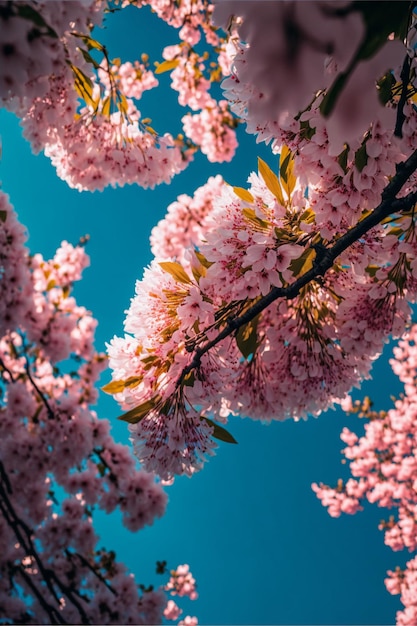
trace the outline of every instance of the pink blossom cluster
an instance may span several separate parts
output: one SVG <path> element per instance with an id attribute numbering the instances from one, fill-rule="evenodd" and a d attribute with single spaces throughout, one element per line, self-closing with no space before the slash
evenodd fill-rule
<path id="1" fill-rule="evenodd" d="M 3 2 L 0 6 L 0 18 L 4 23 L 4 49 L 13 48 L 10 53 L 15 66 L 9 62 L 4 66 L 18 78 L 18 89 L 12 83 L 6 91 L 0 93 L 2 104 L 20 117 L 25 137 L 30 141 L 35 152 L 43 150 L 50 158 L 58 173 L 70 186 L 80 190 L 101 190 L 108 185 L 138 184 L 151 188 L 163 182 L 168 182 L 189 163 L 192 153 L 168 133 L 161 136 L 142 122 L 140 113 L 129 98 L 139 98 L 144 90 L 153 88 L 158 82 L 143 63 L 125 63 L 114 70 L 98 70 L 103 83 L 100 92 L 94 68 L 80 51 L 83 46 L 83 37 L 91 41 L 90 28 L 101 21 L 102 2 L 95 1 L 88 5 L 80 2 L 29 3 L 20 5 Z M 35 28 L 32 21 L 19 13 L 21 6 L 33 11 L 35 19 L 45 24 L 38 37 L 28 37 L 28 30 Z M 36 65 L 37 54 L 45 60 L 44 65 Z M 15 39 L 13 45 L 8 43 L 9 31 Z M 79 96 L 86 102 L 80 110 Z"/>
<path id="2" fill-rule="evenodd" d="M 184 596 L 188 596 L 191 600 L 195 600 L 198 596 L 196 589 L 195 580 L 191 573 L 187 564 L 177 566 L 176 570 L 172 570 L 170 579 L 165 588 L 166 590 L 171 592 L 172 595 Z"/>
<path id="3" fill-rule="evenodd" d="M 222 54 L 222 61 L 221 65 L 219 52 L 217 59 L 217 69 L 206 78 L 205 74 L 208 54 L 200 55 L 191 48 L 183 44 L 167 46 L 162 53 L 166 61 L 177 63 L 171 74 L 172 81 L 170 86 L 179 93 L 178 101 L 181 106 L 187 106 L 194 111 L 201 111 L 194 114 L 189 113 L 182 118 L 184 133 L 207 157 L 210 162 L 220 162 L 229 161 L 233 158 L 237 144 L 235 129 L 237 122 L 231 113 L 228 102 L 224 100 L 216 101 L 210 94 L 211 81 L 217 80 L 217 76 L 222 74 L 222 67 L 226 65 L 225 56 L 225 47 L 221 48 Z"/>
<path id="4" fill-rule="evenodd" d="M 30 279 L 26 263 L 27 251 L 25 247 L 26 233 L 24 228 L 19 222 L 7 195 L 0 190 L 0 335 L 14 329 L 16 325 L 20 325 L 25 316 L 32 306 Z"/>
<path id="5" fill-rule="evenodd" d="M 171 26 L 179 30 L 179 36 L 182 41 L 192 46 L 196 45 L 200 41 L 202 32 L 208 44 L 212 45 L 216 45 L 219 39 L 211 19 L 214 7 L 214 5 L 206 0 L 178 0 L 174 3 L 169 0 L 122 0 L 122 6 L 134 5 L 140 8 L 147 5 L 164 21 Z"/>
<path id="6" fill-rule="evenodd" d="M 213 102 L 204 108 L 201 113 L 185 115 L 182 119 L 183 126 L 185 134 L 197 145 L 210 162 L 228 162 L 233 159 L 237 145 L 236 133 L 234 129 L 236 125 L 235 120 L 229 111 L 227 101 L 222 100 L 217 103 Z"/>
<path id="7" fill-rule="evenodd" d="M 181 196 L 151 236 L 156 257 L 139 282 L 125 321 L 125 338 L 114 338 L 108 347 L 113 378 L 108 389 L 125 409 L 136 454 L 145 467 L 169 479 L 176 473 L 192 474 L 212 452 L 216 433 L 208 415 L 223 423 L 231 413 L 264 420 L 307 417 L 318 414 L 340 400 L 369 373 L 372 364 L 391 334 L 400 337 L 410 316 L 409 300 L 413 302 L 416 294 L 414 221 L 407 215 L 397 216 L 392 227 L 377 226 L 352 245 L 321 281 L 307 284 L 294 299 L 273 303 L 237 333 L 218 343 L 194 365 L 194 353 L 228 324 L 228 319 L 244 312 L 275 288 L 286 287 L 315 264 L 324 232 L 340 233 L 363 214 L 354 203 L 351 216 L 345 207 L 343 219 L 333 220 L 316 209 L 320 195 L 325 196 L 325 178 L 314 191 L 315 171 L 311 172 L 313 192 L 307 191 L 294 174 L 299 160 L 284 147 L 281 153 L 282 167 L 279 177 L 261 160 L 259 173 L 249 176 L 249 190 L 222 185 L 218 197 L 208 196 L 202 223 L 191 235 L 183 232 L 182 214 L 196 202 Z M 378 160 L 378 146 L 389 153 L 390 145 L 375 122 L 375 131 L 369 138 L 369 162 Z M 353 160 L 350 165 L 350 183 L 360 204 L 363 176 Z M 329 178 L 333 202 L 345 183 Z M 177 242 L 193 246 L 181 254 Z M 371 193 L 376 203 L 378 182 L 373 183 Z M 197 192 L 199 199 L 212 188 L 206 186 Z M 320 161 L 316 162 L 317 172 L 322 170 Z"/>
<path id="8" fill-rule="evenodd" d="M 127 446 L 116 443 L 111 436 L 109 421 L 99 419 L 89 406 L 97 400 L 97 381 L 106 364 L 105 356 L 95 352 L 93 343 L 96 321 L 84 307 L 79 306 L 71 295 L 72 283 L 79 279 L 89 260 L 83 248 L 63 242 L 53 258 L 47 261 L 39 254 L 30 257 L 24 246 L 25 235 L 5 194 L 0 194 L 0 237 L 2 242 L 0 368 L 0 615 L 10 621 L 24 623 L 108 623 L 149 624 L 160 623 L 167 601 L 166 590 L 147 588 L 140 592 L 134 577 L 115 558 L 114 552 L 97 548 L 98 538 L 93 527 L 93 512 L 96 507 L 109 514 L 119 507 L 126 528 L 136 531 L 151 523 L 165 512 L 167 496 L 151 474 L 138 470 Z"/>
<path id="9" fill-rule="evenodd" d="M 105 86 L 109 94 L 111 90 L 111 81 L 114 81 L 116 87 L 123 93 L 125 97 L 140 100 L 144 91 L 147 91 L 157 87 L 159 83 L 154 74 L 149 68 L 149 64 L 145 62 L 134 61 L 133 63 L 129 62 L 122 63 L 114 61 L 110 68 L 104 67 L 98 71 L 101 84 Z M 141 56 L 146 60 L 146 55 Z"/>
<path id="10" fill-rule="evenodd" d="M 196 591 L 195 580 L 191 573 L 187 564 L 184 564 L 171 571 L 171 576 L 165 588 L 172 596 L 178 596 L 182 597 L 186 596 L 193 600 L 197 599 L 198 595 Z M 174 620 L 178 619 L 182 611 L 174 601 L 170 599 L 164 612 L 164 615 L 167 619 Z M 198 622 L 197 617 L 186 616 L 178 622 L 178 626 L 197 626 Z"/>
<path id="11" fill-rule="evenodd" d="M 387 521 L 382 521 L 379 527 L 385 534 L 385 543 L 395 551 L 406 549 L 415 552 L 417 548 L 417 451 L 416 442 L 417 438 L 415 417 L 417 408 L 417 327 L 415 323 L 403 337 L 394 351 L 394 358 L 391 363 L 394 372 L 404 384 L 404 395 L 395 401 L 394 408 L 387 411 L 373 411 L 369 401 L 353 403 L 348 397 L 342 405 L 345 409 L 369 420 L 365 425 L 365 433 L 361 437 L 344 427 L 341 437 L 347 447 L 342 451 L 349 463 L 352 477 L 345 482 L 339 480 L 337 487 L 333 488 L 322 484 L 313 484 L 313 489 L 331 516 L 338 517 L 342 512 L 352 514 L 361 509 L 364 500 L 382 507 L 397 510 L 396 515 L 391 515 Z M 388 572 L 389 577 L 386 581 L 387 590 L 392 594 L 400 593 L 405 609 L 397 615 L 397 624 L 414 625 L 417 616 L 415 563 L 414 559 L 407 564 L 405 571 Z"/>
<path id="12" fill-rule="evenodd" d="M 59 138 L 53 143 L 45 146 L 45 154 L 49 156 L 59 175 L 69 186 L 80 190 L 102 190 L 109 185 L 114 187 L 137 183 L 144 187 L 153 188 L 162 182 L 169 183 L 173 175 L 183 170 L 188 164 L 192 156 L 191 151 L 183 152 L 177 141 L 168 133 L 161 137 L 148 131 L 140 121 L 138 112 L 130 102 L 131 119 L 124 119 L 120 112 L 113 113 L 108 117 L 98 114 L 88 121 L 89 113 L 85 111 L 84 118 L 63 128 Z"/>
<path id="13" fill-rule="evenodd" d="M 150 240 L 152 254 L 156 257 L 163 258 L 174 258 L 182 263 L 186 263 L 186 250 L 193 246 L 198 246 L 204 232 L 206 219 L 213 210 L 213 202 L 221 193 L 225 183 L 221 175 L 209 178 L 206 184 L 196 190 L 192 198 L 186 194 L 181 194 L 176 201 L 169 205 L 165 216 L 152 230 Z"/>
<path id="14" fill-rule="evenodd" d="M 415 557 L 407 562 L 404 571 L 398 566 L 394 571 L 388 570 L 388 576 L 385 580 L 385 584 L 389 592 L 394 595 L 400 595 L 401 602 L 404 606 L 404 610 L 397 612 L 396 619 L 397 626 L 411 626 L 417 622 L 417 557 Z"/>
<path id="15" fill-rule="evenodd" d="M 214 22 L 225 28 L 233 18 L 240 40 L 235 42 L 236 50 L 232 74 L 222 84 L 233 111 L 253 125 L 276 124 L 281 125 L 287 117 L 293 119 L 308 108 L 318 94 L 330 89 L 343 76 L 344 83 L 327 123 L 327 128 L 333 149 L 341 150 L 344 143 L 356 140 L 365 132 L 376 113 L 383 117 L 384 125 L 393 129 L 395 121 L 394 111 L 381 107 L 374 83 L 389 70 L 396 69 L 402 64 L 407 49 L 399 40 L 388 41 L 388 35 L 385 44 L 375 48 L 374 54 L 357 58 L 364 38 L 369 35 L 362 10 L 349 1 L 343 2 L 344 11 L 340 11 L 340 2 L 323 2 L 319 0 L 305 4 L 293 0 L 286 3 L 249 1 L 243 3 L 231 0 L 216 4 Z"/>
<path id="16" fill-rule="evenodd" d="M 204 76 L 205 66 L 205 59 L 191 48 L 180 44 L 172 46 L 167 46 L 163 52 L 163 57 L 168 61 L 174 61 L 176 65 L 171 73 L 171 87 L 179 93 L 178 101 L 181 106 L 187 106 L 196 111 L 214 102 L 209 93 L 210 81 Z"/>
<path id="17" fill-rule="evenodd" d="M 61 178 L 78 190 L 101 190 L 110 185 L 138 184 L 150 188 L 163 182 L 167 183 L 189 164 L 194 150 L 199 149 L 212 161 L 228 161 L 233 157 L 237 143 L 234 128 L 236 124 L 226 101 L 217 102 L 208 92 L 212 82 L 221 78 L 221 70 L 217 60 L 221 45 L 222 67 L 227 65 L 224 39 L 220 39 L 211 21 L 213 6 L 205 1 L 157 2 L 148 3 L 160 18 L 179 30 L 181 45 L 167 47 L 163 53 L 167 60 L 173 53 L 178 64 L 172 73 L 172 87 L 179 91 L 180 104 L 201 112 L 183 119 L 185 132 L 194 145 L 190 148 L 180 137 L 176 139 L 169 133 L 159 135 L 150 127 L 132 102 L 141 98 L 143 91 L 156 87 L 159 83 L 148 66 L 147 55 L 142 55 L 142 62 L 110 63 L 105 48 L 91 37 L 92 27 L 101 24 L 105 4 L 100 0 L 84 2 L 56 2 L 0 3 L 0 21 L 3 25 L 0 41 L 5 68 L 0 76 L 0 102 L 19 116 L 25 137 L 30 141 L 35 152 L 46 151 Z M 199 41 L 203 31 L 206 42 L 214 54 L 209 77 L 204 76 L 206 56 L 197 54 L 192 47 Z M 89 48 L 100 50 L 105 57 L 99 66 L 90 54 Z"/>
<path id="18" fill-rule="evenodd" d="M 87 24 L 101 24 L 104 3 L 100 0 L 92 0 L 65 2 L 38 2 L 12 3 L 2 0 L 0 6 L 0 102 L 7 106 L 26 106 L 32 99 L 43 96 L 48 90 L 48 78 L 60 75 L 68 55 L 78 63 L 82 63 L 82 56 L 76 49 L 76 40 L 69 34 L 71 30 L 84 32 L 87 28 Z"/>

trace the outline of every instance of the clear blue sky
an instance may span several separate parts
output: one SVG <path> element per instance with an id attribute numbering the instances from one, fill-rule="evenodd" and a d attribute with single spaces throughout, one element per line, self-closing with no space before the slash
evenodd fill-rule
<path id="1" fill-rule="evenodd" d="M 309 487 L 313 481 L 333 484 L 347 473 L 341 462 L 339 434 L 345 424 L 361 433 L 362 423 L 332 410 L 319 418 L 297 423 L 289 421 L 268 426 L 236 418 L 228 424 L 239 445 L 222 444 L 203 471 L 191 478 L 180 478 L 169 490 L 169 503 L 166 516 L 135 536 L 123 528 L 117 515 L 99 517 L 97 527 L 104 546 L 115 550 L 141 583 L 157 583 L 161 580 L 154 573 L 156 560 L 167 560 L 170 567 L 187 562 L 198 582 L 199 599 L 186 605 L 186 610 L 204 624 L 393 624 L 401 602 L 387 593 L 383 582 L 386 570 L 403 564 L 409 555 L 390 551 L 383 543 L 383 534 L 377 529 L 378 521 L 389 514 L 370 505 L 356 516 L 331 519 Z M 58 179 L 47 158 L 32 156 L 29 145 L 22 139 L 17 120 L 1 110 L 0 125 L 3 147 L 0 178 L 30 236 L 30 251 L 51 255 L 63 239 L 75 243 L 87 232 L 92 238 L 87 248 L 92 263 L 74 292 L 80 304 L 90 309 L 98 320 L 97 347 L 100 351 L 114 334 L 121 335 L 124 312 L 134 291 L 134 283 L 151 259 L 148 240 L 150 231 L 179 193 L 191 193 L 211 175 L 221 173 L 228 182 L 242 186 L 255 165 L 258 153 L 274 167 L 275 157 L 241 130 L 241 146 L 234 162 L 224 166 L 212 165 L 200 157 L 169 186 L 164 185 L 151 192 L 132 187 L 91 194 L 73 191 Z M 175 32 L 144 10 L 129 9 L 108 19 L 108 28 L 98 37 L 109 46 L 110 55 L 131 61 L 147 51 L 157 61 L 163 46 L 176 41 Z M 174 95 L 167 90 L 146 94 L 139 108 L 159 131 L 179 132 L 181 114 Z M 374 368 L 372 381 L 363 386 L 363 392 L 373 396 L 378 408 L 388 408 L 390 395 L 400 390 L 387 365 L 390 348 Z M 116 439 L 128 443 L 126 426 L 115 419 L 120 411 L 112 399 L 102 394 L 98 408 L 99 414 L 112 420 Z M 169 74 L 160 79 L 169 85 Z M 103 384 L 109 380 L 109 374 L 103 375 Z"/>

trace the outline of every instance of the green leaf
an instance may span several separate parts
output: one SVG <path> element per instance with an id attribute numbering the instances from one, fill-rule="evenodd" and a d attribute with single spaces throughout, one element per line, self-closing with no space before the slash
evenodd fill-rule
<path id="1" fill-rule="evenodd" d="M 384 106 L 391 100 L 392 96 L 392 89 L 396 83 L 396 81 L 391 71 L 388 71 L 377 83 L 378 95 L 380 102 Z"/>
<path id="2" fill-rule="evenodd" d="M 162 61 L 164 62 L 158 64 L 155 70 L 155 74 L 160 74 L 169 71 L 176 68 L 179 64 L 179 59 L 172 59 L 174 60 L 170 60 Z"/>
<path id="3" fill-rule="evenodd" d="M 135 424 L 140 422 L 144 418 L 152 411 L 160 398 L 158 395 L 154 397 L 131 410 L 119 416 L 118 419 L 122 421 L 125 421 L 131 424 Z"/>
<path id="4" fill-rule="evenodd" d="M 259 172 L 263 179 L 267 187 L 273 194 L 277 199 L 280 204 L 285 207 L 286 203 L 283 196 L 281 186 L 277 176 L 263 160 L 258 156 L 258 168 Z"/>
<path id="5" fill-rule="evenodd" d="M 193 387 L 194 385 L 195 379 L 195 375 L 194 371 L 191 371 L 184 377 L 183 382 L 185 386 Z"/>
<path id="6" fill-rule="evenodd" d="M 316 251 L 312 247 L 305 249 L 300 257 L 291 261 L 289 268 L 292 272 L 295 278 L 299 277 L 309 271 L 313 267 L 313 263 L 316 257 Z"/>
<path id="7" fill-rule="evenodd" d="M 300 139 L 304 139 L 309 140 L 313 137 L 316 132 L 316 129 L 310 126 L 309 121 L 304 121 L 300 122 Z"/>
<path id="8" fill-rule="evenodd" d="M 92 57 L 88 51 L 81 47 L 77 48 L 79 49 L 83 56 L 86 62 L 92 65 L 95 69 L 99 69 L 100 68 L 100 64 Z"/>
<path id="9" fill-rule="evenodd" d="M 259 344 L 258 341 L 257 328 L 259 320 L 259 314 L 255 318 L 243 326 L 239 328 L 236 334 L 236 342 L 240 351 L 245 359 L 248 359 L 250 355 L 254 355 Z"/>
<path id="10" fill-rule="evenodd" d="M 82 39 L 89 49 L 96 49 L 102 52 L 105 50 L 105 47 L 99 42 L 93 38 L 87 35 L 80 33 L 75 32 L 71 32 L 72 35 L 81 39 Z"/>
<path id="11" fill-rule="evenodd" d="M 381 2 L 356 0 L 352 5 L 352 9 L 361 13 L 366 29 L 363 39 L 345 72 L 339 74 L 327 92 L 320 106 L 320 111 L 324 117 L 329 117 L 334 109 L 338 98 L 348 80 L 356 68 L 359 62 L 371 58 L 386 44 L 388 36 L 393 33 L 396 38 L 403 39 L 407 30 L 410 3 L 405 1 L 387 2 Z"/>
<path id="12" fill-rule="evenodd" d="M 366 165 L 368 160 L 368 156 L 366 150 L 366 143 L 363 143 L 361 147 L 355 152 L 355 165 L 359 172 L 361 172 Z"/>
<path id="13" fill-rule="evenodd" d="M 45 21 L 41 14 L 32 7 L 30 5 L 22 3 L 23 4 L 16 3 L 16 10 L 18 15 L 22 18 L 31 21 L 34 25 L 45 29 L 47 35 L 53 38 L 58 38 L 57 34 Z"/>
<path id="14" fill-rule="evenodd" d="M 227 443 L 237 444 L 238 443 L 230 433 L 226 429 L 212 421 L 211 419 L 202 416 L 202 419 L 208 424 L 214 428 L 212 436 L 217 439 Z"/>
<path id="15" fill-rule="evenodd" d="M 176 262 L 160 262 L 159 264 L 162 269 L 169 274 L 177 281 L 184 284 L 191 284 L 192 282 L 190 278 L 180 263 Z"/>
<path id="16" fill-rule="evenodd" d="M 8 212 L 4 210 L 0 210 L 0 221 L 4 223 L 6 221 Z"/>
<path id="17" fill-rule="evenodd" d="M 292 154 L 288 147 L 284 145 L 281 150 L 280 157 L 280 175 L 287 183 L 288 175 L 288 169 L 292 156 Z"/>
<path id="18" fill-rule="evenodd" d="M 347 173 L 347 163 L 348 159 L 349 147 L 346 143 L 345 147 L 338 157 L 338 162 L 345 174 Z"/>

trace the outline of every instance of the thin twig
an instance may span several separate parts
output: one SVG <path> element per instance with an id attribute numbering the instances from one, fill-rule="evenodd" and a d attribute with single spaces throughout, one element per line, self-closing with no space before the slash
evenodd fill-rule
<path id="1" fill-rule="evenodd" d="M 20 574 L 23 578 L 30 589 L 39 602 L 42 607 L 49 617 L 52 624 L 69 624 L 62 616 L 57 609 L 47 602 L 31 578 L 20 564 L 16 569 Z"/>
<path id="2" fill-rule="evenodd" d="M 54 419 L 55 416 L 53 411 L 47 400 L 44 395 L 35 382 L 31 374 L 29 362 L 26 356 L 25 371 L 32 385 L 46 408 L 48 415 L 49 419 Z"/>

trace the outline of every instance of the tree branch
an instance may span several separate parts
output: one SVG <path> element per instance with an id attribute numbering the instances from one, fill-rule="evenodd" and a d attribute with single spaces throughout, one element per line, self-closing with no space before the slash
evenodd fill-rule
<path id="1" fill-rule="evenodd" d="M 29 360 L 26 358 L 25 369 L 30 382 L 41 400 L 46 408 L 49 419 L 54 419 L 55 415 L 44 395 L 38 387 L 33 378 L 30 371 Z"/>
<path id="2" fill-rule="evenodd" d="M 397 166 L 397 173 L 388 184 L 381 195 L 381 203 L 375 208 L 373 212 L 349 230 L 337 240 L 335 244 L 329 247 L 322 246 L 318 259 L 313 263 L 313 267 L 289 286 L 280 288 L 275 287 L 265 296 L 261 298 L 241 316 L 229 319 L 226 327 L 214 338 L 195 350 L 194 356 L 190 364 L 184 368 L 177 381 L 177 387 L 181 385 L 188 374 L 200 366 L 202 356 L 227 337 L 249 322 L 276 300 L 280 298 L 291 299 L 297 296 L 302 288 L 319 277 L 324 275 L 333 265 L 337 257 L 341 254 L 371 229 L 392 213 L 399 213 L 410 209 L 417 201 L 417 192 L 410 193 L 405 197 L 397 200 L 396 196 L 417 168 L 417 149 L 407 160 Z"/>
<path id="3" fill-rule="evenodd" d="M 2 480 L 0 483 L 0 509 L 6 521 L 15 534 L 18 541 L 26 553 L 34 559 L 38 567 L 40 573 L 48 589 L 55 601 L 59 604 L 59 598 L 54 587 L 54 583 L 63 592 L 78 611 L 83 624 L 90 624 L 90 621 L 84 609 L 75 596 L 73 590 L 67 585 L 60 580 L 53 570 L 45 567 L 36 549 L 32 538 L 33 532 L 29 527 L 17 514 L 9 497 L 7 491 L 3 488 L 3 483 L 10 484 L 7 478 L 6 482 L 7 473 L 2 462 L 0 460 L 0 473 Z M 62 621 L 54 623 L 66 623 Z"/>

